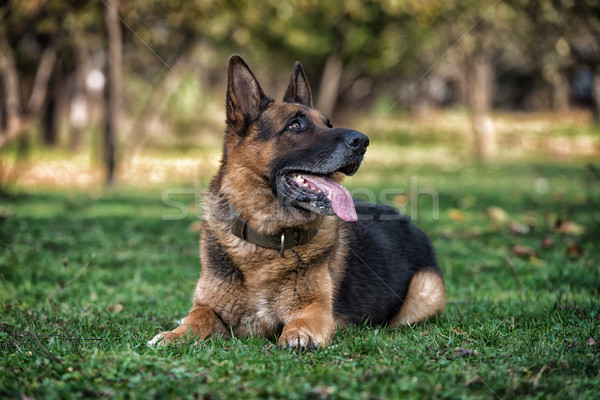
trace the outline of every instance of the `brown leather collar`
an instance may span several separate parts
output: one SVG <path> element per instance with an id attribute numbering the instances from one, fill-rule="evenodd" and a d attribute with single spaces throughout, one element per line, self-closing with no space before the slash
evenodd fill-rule
<path id="1" fill-rule="evenodd" d="M 285 229 L 278 234 L 270 235 L 261 234 L 249 226 L 248 221 L 239 215 L 234 221 L 231 228 L 232 234 L 246 241 L 265 248 L 280 250 L 281 257 L 284 257 L 284 250 L 296 246 L 305 244 L 309 241 L 316 235 L 318 228 L 311 231 L 298 228 L 291 228 Z"/>

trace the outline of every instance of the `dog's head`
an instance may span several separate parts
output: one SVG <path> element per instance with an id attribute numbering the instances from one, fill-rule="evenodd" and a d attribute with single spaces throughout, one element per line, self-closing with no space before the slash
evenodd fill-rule
<path id="1" fill-rule="evenodd" d="M 360 166 L 369 143 L 367 136 L 357 131 L 341 128 L 334 128 L 326 116 L 312 107 L 312 98 L 310 86 L 300 63 L 295 64 L 288 87 L 281 102 L 273 100 L 265 95 L 257 80 L 240 56 L 231 56 L 228 69 L 228 85 L 226 102 L 227 128 L 222 165 L 220 191 L 229 195 L 228 200 L 247 217 L 257 214 L 270 214 L 271 218 L 275 217 L 273 207 L 277 207 L 278 217 L 303 221 L 314 220 L 315 216 L 336 214 L 341 218 L 349 221 L 357 219 L 351 195 L 340 183 L 345 175 L 353 175 Z"/>

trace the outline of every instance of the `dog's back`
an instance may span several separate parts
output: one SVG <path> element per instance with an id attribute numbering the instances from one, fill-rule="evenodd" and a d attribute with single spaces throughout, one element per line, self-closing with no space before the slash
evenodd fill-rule
<path id="1" fill-rule="evenodd" d="M 334 310 L 338 319 L 354 324 L 368 321 L 374 324 L 390 324 L 405 302 L 411 279 L 419 271 L 426 270 L 442 276 L 429 240 L 425 234 L 411 223 L 409 219 L 400 215 L 390 207 L 359 201 L 355 201 L 359 221 L 345 224 L 348 233 L 349 245 L 346 272 L 337 292 Z"/>

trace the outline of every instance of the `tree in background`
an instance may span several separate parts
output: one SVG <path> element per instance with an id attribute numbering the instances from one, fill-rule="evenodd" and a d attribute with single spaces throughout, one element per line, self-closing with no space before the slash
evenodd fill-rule
<path id="1" fill-rule="evenodd" d="M 565 2 L 551 0 L 425 1 L 368 0 L 324 1 L 265 0 L 258 6 L 255 1 L 228 1 L 143 0 L 132 2 L 84 0 L 9 0 L 0 5 L 0 148 L 36 130 L 46 146 L 56 146 L 61 121 L 68 120 L 70 149 L 78 149 L 87 140 L 98 152 L 105 148 L 108 182 L 116 165 L 116 150 L 130 156 L 144 144 L 157 121 L 165 124 L 160 134 L 173 136 L 198 124 L 199 118 L 180 129 L 176 126 L 181 115 L 165 112 L 167 102 L 187 76 L 202 83 L 203 89 L 212 90 L 223 84 L 225 60 L 230 53 L 240 53 L 275 82 L 280 82 L 295 60 L 302 60 L 313 85 L 317 106 L 329 114 L 362 109 L 379 96 L 390 96 L 395 105 L 408 106 L 415 112 L 424 112 L 433 105 L 431 83 L 452 79 L 459 83 L 457 99 L 471 112 L 475 154 L 483 160 L 493 154 L 496 140 L 491 115 L 499 79 L 517 71 L 534 84 L 551 87 L 550 103 L 557 109 L 568 108 L 574 66 L 587 65 L 593 77 L 593 111 L 600 119 L 600 7 L 593 1 Z M 103 114 L 107 121 L 94 141 L 86 138 L 92 116 Z M 91 76 L 107 79 L 105 86 L 89 85 Z M 106 90 L 106 101 L 98 93 L 93 90 Z M 107 9 L 115 9 L 118 14 L 109 15 Z"/>
<path id="2" fill-rule="evenodd" d="M 596 1 L 575 1 L 571 2 L 546 0 L 537 1 L 529 0 L 513 0 L 514 6 L 526 12 L 534 28 L 533 34 L 539 37 L 543 35 L 547 43 L 554 44 L 554 48 L 549 48 L 545 53 L 552 62 L 548 64 L 554 69 L 543 71 L 556 83 L 556 87 L 561 90 L 556 102 L 558 106 L 564 107 L 564 91 L 568 90 L 565 84 L 572 76 L 574 66 L 578 65 L 587 68 L 592 79 L 589 104 L 596 123 L 600 123 L 600 4 Z"/>
<path id="3" fill-rule="evenodd" d="M 532 62 L 522 45 L 529 32 L 523 16 L 517 9 L 500 1 L 481 2 L 474 0 L 455 2 L 443 2 L 432 0 L 423 2 L 414 9 L 415 18 L 427 20 L 434 35 L 428 35 L 425 40 L 429 40 L 437 35 L 442 36 L 443 40 L 436 40 L 437 46 L 433 49 L 436 55 L 452 56 L 455 65 L 462 75 L 459 80 L 463 86 L 465 104 L 470 112 L 475 156 L 482 161 L 496 154 L 497 144 L 496 132 L 491 115 L 493 104 L 495 83 L 498 71 L 507 67 L 515 69 Z M 452 64 L 447 56 L 441 64 Z"/>
<path id="4" fill-rule="evenodd" d="M 36 121 L 40 118 L 44 108 L 49 89 L 49 84 L 57 59 L 57 44 L 55 38 L 48 32 L 56 27 L 31 29 L 29 22 L 42 14 L 41 18 L 50 21 L 54 18 L 50 13 L 44 14 L 41 6 L 33 2 L 22 1 L 4 5 L 3 10 L 5 16 L 0 27 L 0 72 L 2 80 L 2 89 L 3 95 L 1 101 L 3 118 L 0 131 L 0 148 L 11 141 L 24 135 Z"/>
<path id="5" fill-rule="evenodd" d="M 123 79 L 122 78 L 122 35 L 119 16 L 119 0 L 107 0 L 105 4 L 105 17 L 108 41 L 107 64 L 106 107 L 105 116 L 104 139 L 104 147 L 103 158 L 106 170 L 106 183 L 111 186 L 114 181 L 115 170 L 116 166 L 116 139 L 120 126 L 122 100 L 121 96 Z"/>
<path id="6" fill-rule="evenodd" d="M 0 148 L 17 138 L 26 135 L 41 121 L 44 143 L 50 146 L 57 144 L 58 126 L 59 119 L 54 115 L 69 108 L 71 100 L 68 88 L 72 86 L 73 72 L 78 66 L 88 61 L 90 52 L 95 51 L 103 46 L 104 36 L 98 29 L 101 18 L 100 9 L 94 1 L 76 1 L 50 0 L 44 1 L 22 0 L 9 0 L 0 7 L 0 71 L 2 82 L 0 101 L 2 108 L 2 130 L 0 134 Z M 85 79 L 85 75 L 82 71 L 79 79 Z M 77 84 L 82 92 L 82 81 Z"/>
<path id="7" fill-rule="evenodd" d="M 373 0 L 334 2 L 323 0 L 308 2 L 296 2 L 289 0 L 270 0 L 259 8 L 248 2 L 243 12 L 239 14 L 232 28 L 233 36 L 239 46 L 250 44 L 252 48 L 259 48 L 259 57 L 265 60 L 271 59 L 276 48 L 277 58 L 306 60 L 308 75 L 319 77 L 316 89 L 316 106 L 325 113 L 333 115 L 340 100 L 347 102 L 353 97 L 359 100 L 371 93 L 377 82 L 389 81 L 395 77 L 416 77 L 419 49 L 430 28 L 415 20 L 410 12 L 410 6 L 403 2 Z"/>

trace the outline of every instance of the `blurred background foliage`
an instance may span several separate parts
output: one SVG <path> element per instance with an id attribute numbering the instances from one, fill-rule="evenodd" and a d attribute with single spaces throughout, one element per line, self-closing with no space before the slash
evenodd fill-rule
<path id="1" fill-rule="evenodd" d="M 600 4 L 591 0 L 491 0 L 487 1 L 401 0 L 349 0 L 343 1 L 307 0 L 223 1 L 143 0 L 132 2 L 113 0 L 7 0 L 0 5 L 0 181 L 5 182 L 38 176 L 64 176 L 53 181 L 84 185 L 123 178 L 135 167 L 142 176 L 150 176 L 158 159 L 188 168 L 191 159 L 195 179 L 211 173 L 217 161 L 223 128 L 227 57 L 233 53 L 243 55 L 269 94 L 281 96 L 294 61 L 301 60 L 312 84 L 316 106 L 331 116 L 336 125 L 353 124 L 389 147 L 412 144 L 435 147 L 437 152 L 422 153 L 422 158 L 487 161 L 523 153 L 529 156 L 545 149 L 548 156 L 595 158 L 600 150 L 597 124 L 600 119 Z M 34 175 L 31 171 L 40 160 L 47 160 Z"/>

